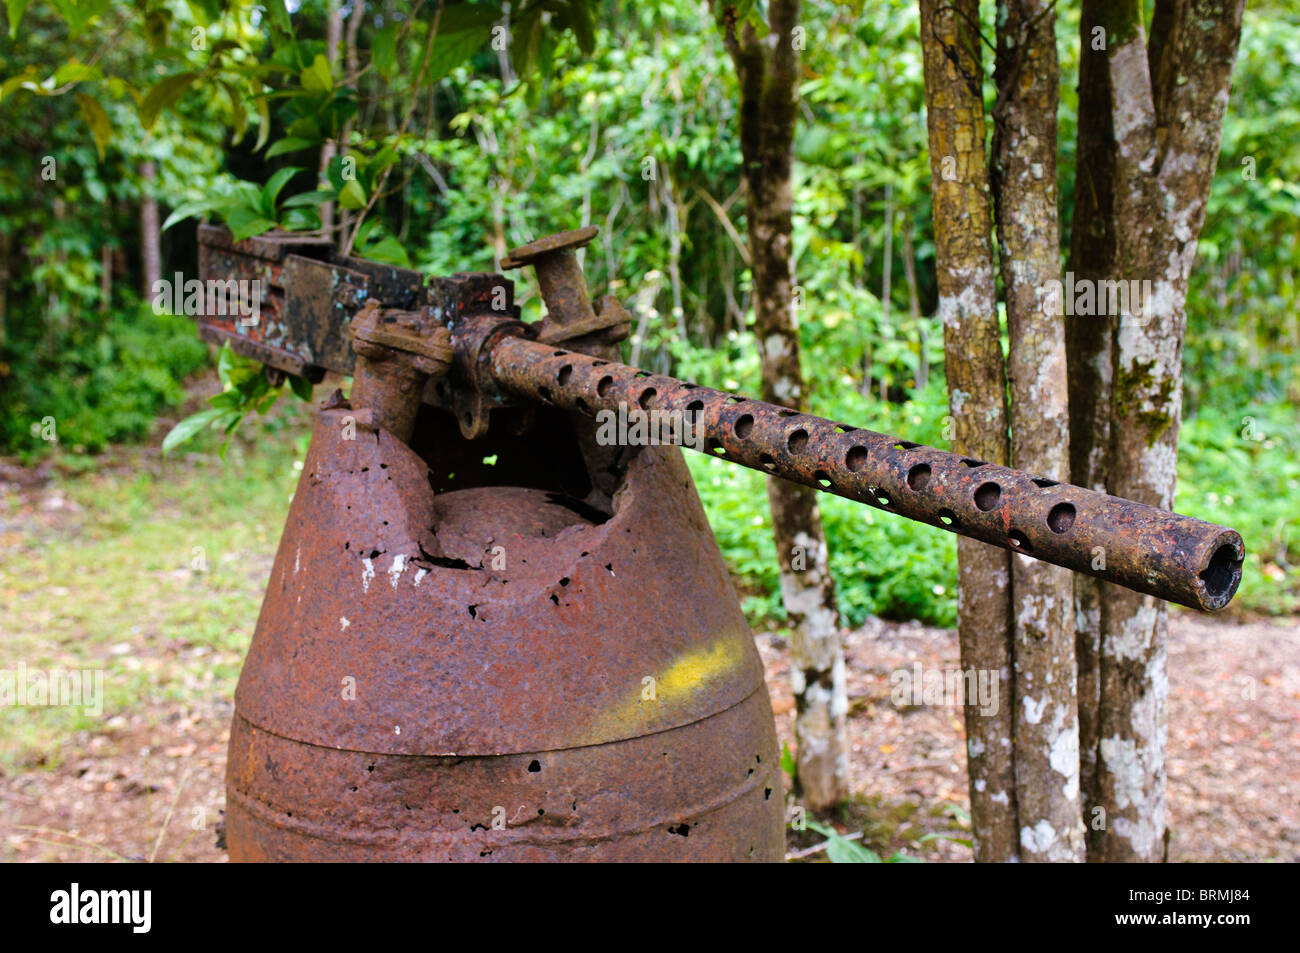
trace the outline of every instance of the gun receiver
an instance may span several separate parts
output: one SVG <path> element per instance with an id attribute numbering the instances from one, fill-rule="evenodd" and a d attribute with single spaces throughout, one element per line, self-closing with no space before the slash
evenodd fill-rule
<path id="1" fill-rule="evenodd" d="M 502 267 L 536 266 L 550 313 L 539 326 L 519 322 L 511 281 L 499 275 L 477 274 L 427 280 L 416 272 L 353 258 L 335 258 L 325 241 L 272 236 L 234 244 L 220 228 L 201 228 L 203 277 L 264 279 L 272 291 L 269 305 L 251 326 L 219 316 L 200 317 L 200 334 L 281 370 L 318 380 L 325 369 L 352 374 L 357 361 L 348 332 L 353 317 L 367 307 L 365 347 L 396 339 L 376 331 L 377 326 L 432 328 L 441 336 L 433 347 L 452 355 L 444 364 L 427 357 L 419 376 L 403 378 L 402 395 L 421 387 L 424 400 L 454 413 L 465 438 L 486 434 L 492 410 L 514 404 L 548 404 L 592 417 L 605 412 L 673 412 L 703 436 L 701 451 L 728 461 L 1193 608 L 1214 611 L 1227 605 L 1239 586 L 1245 547 L 1239 533 L 1223 526 L 766 403 L 603 360 L 626 332 L 627 314 L 609 297 L 592 309 L 573 251 L 596 235 L 593 228 L 557 235 L 513 251 Z M 367 383 L 367 396 L 382 390 Z M 362 368 L 358 380 L 375 376 Z"/>

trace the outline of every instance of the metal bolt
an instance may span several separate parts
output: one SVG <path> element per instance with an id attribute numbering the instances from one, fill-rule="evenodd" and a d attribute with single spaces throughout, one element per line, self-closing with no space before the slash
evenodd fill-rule
<path id="1" fill-rule="evenodd" d="M 582 270 L 576 255 L 576 249 L 586 246 L 598 233 L 599 229 L 593 225 L 580 229 L 554 234 L 514 249 L 499 263 L 503 271 L 532 264 L 537 275 L 542 295 L 548 310 L 548 320 L 561 327 L 575 323 L 593 321 L 595 315 Z"/>

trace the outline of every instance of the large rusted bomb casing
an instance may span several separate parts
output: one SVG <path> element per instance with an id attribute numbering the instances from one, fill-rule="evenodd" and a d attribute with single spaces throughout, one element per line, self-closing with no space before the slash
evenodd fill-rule
<path id="1" fill-rule="evenodd" d="M 783 795 L 772 715 L 759 658 L 689 475 L 676 448 L 646 447 L 593 474 L 565 414 L 537 422 L 530 437 L 469 445 L 428 407 L 410 447 L 347 406 L 320 411 L 236 696 L 227 773 L 227 840 L 232 861 L 682 860 L 781 860 L 783 853 Z M 607 511 L 582 500 L 599 500 L 602 478 L 610 491 Z"/>

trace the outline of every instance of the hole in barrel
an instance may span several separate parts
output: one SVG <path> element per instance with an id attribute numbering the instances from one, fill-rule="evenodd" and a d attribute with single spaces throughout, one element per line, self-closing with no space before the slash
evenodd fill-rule
<path id="1" fill-rule="evenodd" d="M 656 388 L 646 388 L 641 394 L 638 401 L 640 407 L 644 409 L 649 408 L 651 402 L 657 394 Z"/>
<path id="2" fill-rule="evenodd" d="M 747 438 L 752 431 L 754 423 L 753 415 L 745 414 L 738 417 L 733 426 L 733 429 L 736 435 L 741 438 Z"/>
<path id="3" fill-rule="evenodd" d="M 939 510 L 937 514 L 940 522 L 947 527 L 953 527 L 957 525 L 957 520 L 956 515 L 950 510 L 945 508 Z"/>
<path id="4" fill-rule="evenodd" d="M 903 451 L 914 449 L 920 446 L 919 444 L 913 442 L 900 440 L 893 445 L 894 449 L 901 450 L 905 450 Z"/>
<path id="5" fill-rule="evenodd" d="M 827 471 L 819 470 L 815 472 L 814 477 L 817 483 L 824 489 L 829 489 L 834 485 Z"/>
<path id="6" fill-rule="evenodd" d="M 1042 478 L 1034 478 L 1032 481 L 1035 485 L 1041 488 L 1048 488 L 1060 485 L 1058 481 Z"/>
<path id="7" fill-rule="evenodd" d="M 910 488 L 914 490 L 921 490 L 928 484 L 931 474 L 931 469 L 930 465 L 922 463 L 913 466 L 909 471 L 907 477 L 907 482 Z"/>
<path id="8" fill-rule="evenodd" d="M 1026 552 L 1030 552 L 1032 547 L 1027 537 L 1023 533 L 1013 530 L 1009 532 L 1007 541 L 1009 545 L 1019 551 Z"/>
<path id="9" fill-rule="evenodd" d="M 868 452 L 866 447 L 858 445 L 850 448 L 846 455 L 846 465 L 850 471 L 856 472 L 864 468 L 868 460 Z"/>
<path id="10" fill-rule="evenodd" d="M 544 401 L 551 402 L 552 400 L 552 396 L 549 388 L 543 386 L 539 388 L 539 394 Z"/>
<path id="11" fill-rule="evenodd" d="M 800 429 L 794 431 L 789 435 L 787 443 L 788 449 L 794 453 L 799 453 L 806 449 L 809 440 L 809 436 L 806 430 Z"/>
<path id="12" fill-rule="evenodd" d="M 573 369 L 572 365 L 567 364 L 559 369 L 556 378 L 558 384 L 563 385 L 570 379 Z"/>
<path id="13" fill-rule="evenodd" d="M 1224 600 L 1231 595 L 1239 581 L 1241 562 L 1236 555 L 1236 548 L 1231 544 L 1223 544 L 1216 549 L 1205 569 L 1199 574 L 1199 578 L 1203 581 L 1208 594 L 1216 601 Z"/>
<path id="14" fill-rule="evenodd" d="M 893 504 L 891 498 L 883 490 L 877 489 L 873 491 L 875 499 L 879 506 L 884 507 L 888 507 Z"/>
<path id="15" fill-rule="evenodd" d="M 1048 513 L 1047 522 L 1050 529 L 1057 534 L 1064 534 L 1070 530 L 1074 522 L 1076 514 L 1075 507 L 1066 501 L 1055 505 Z"/>
<path id="16" fill-rule="evenodd" d="M 962 464 L 967 467 L 973 469 L 986 466 L 987 462 L 970 459 L 963 459 Z"/>
<path id="17" fill-rule="evenodd" d="M 709 452 L 722 456 L 726 456 L 726 449 L 719 441 L 714 438 L 709 438 L 706 443 L 706 447 Z"/>
<path id="18" fill-rule="evenodd" d="M 614 382 L 613 376 L 604 376 L 599 382 L 597 386 L 597 395 L 601 397 L 606 397 Z"/>
<path id="19" fill-rule="evenodd" d="M 764 469 L 771 471 L 775 469 L 776 463 L 773 457 L 766 453 L 760 454 L 760 462 Z"/>
<path id="20" fill-rule="evenodd" d="M 987 512 L 995 509 L 999 504 L 1001 493 L 1001 487 L 995 482 L 986 482 L 976 489 L 974 495 L 974 501 L 979 510 Z"/>

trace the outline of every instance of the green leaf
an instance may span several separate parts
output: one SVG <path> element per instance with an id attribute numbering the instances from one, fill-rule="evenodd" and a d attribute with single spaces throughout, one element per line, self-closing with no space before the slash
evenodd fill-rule
<path id="1" fill-rule="evenodd" d="M 396 42 L 401 23 L 391 23 L 378 32 L 372 41 L 371 48 L 371 59 L 376 69 L 383 78 L 390 79 L 395 71 L 397 64 L 397 49 Z"/>
<path id="2" fill-rule="evenodd" d="M 281 209 L 289 209 L 299 207 L 314 207 L 336 199 L 337 193 L 331 190 L 314 190 L 289 197 L 280 204 Z"/>
<path id="3" fill-rule="evenodd" d="M 316 142 L 306 139 L 289 137 L 279 140 L 268 149 L 265 155 L 268 159 L 282 154 L 299 151 L 315 146 Z"/>
<path id="4" fill-rule="evenodd" d="M 139 115 L 142 126 L 147 130 L 152 129 L 161 111 L 178 99 L 200 74 L 196 71 L 187 71 L 164 78 L 154 85 L 145 97 L 139 108 Z"/>
<path id="5" fill-rule="evenodd" d="M 226 217 L 226 222 L 236 241 L 255 236 L 274 229 L 277 225 L 274 221 L 266 218 L 255 210 L 241 207 L 233 210 Z"/>
<path id="6" fill-rule="evenodd" d="M 358 210 L 366 207 L 367 199 L 365 191 L 359 182 L 354 178 L 346 181 L 339 193 L 339 204 L 344 208 L 350 210 Z"/>
<path id="7" fill-rule="evenodd" d="M 522 79 L 526 79 L 530 76 L 537 61 L 541 30 L 541 7 L 533 6 L 524 11 L 518 21 L 514 24 L 511 47 L 511 60 L 515 73 Z"/>
<path id="8" fill-rule="evenodd" d="M 296 396 L 300 399 L 307 402 L 311 402 L 313 395 L 313 391 L 314 385 L 306 378 L 293 375 L 288 375 L 288 381 L 291 389 Z"/>
<path id="9" fill-rule="evenodd" d="M 261 193 L 261 209 L 264 215 L 275 218 L 276 202 L 279 193 L 287 182 L 300 172 L 303 171 L 302 167 L 286 167 L 277 170 L 263 187 Z"/>
<path id="10" fill-rule="evenodd" d="M 287 34 L 292 34 L 292 29 L 289 15 L 283 0 L 266 0 L 266 8 L 272 25 L 277 29 Z"/>
<path id="11" fill-rule="evenodd" d="M 77 93 L 75 97 L 81 113 L 89 128 L 101 161 L 104 157 L 105 147 L 112 141 L 113 131 L 112 126 L 107 114 L 98 100 L 91 96 L 83 93 Z"/>
<path id="12" fill-rule="evenodd" d="M 182 203 L 175 208 L 162 225 L 160 231 L 164 232 L 177 223 L 193 216 L 211 211 L 214 207 L 213 199 L 205 198 Z"/>
<path id="13" fill-rule="evenodd" d="M 271 125 L 268 98 L 264 95 L 258 95 L 255 100 L 259 123 L 258 137 L 254 146 L 254 152 L 260 150 L 265 144 L 269 136 Z"/>
<path id="14" fill-rule="evenodd" d="M 303 88 L 313 92 L 326 92 L 332 89 L 333 83 L 330 63 L 324 54 L 317 54 L 310 66 L 302 71 L 300 75 L 300 81 Z"/>
<path id="15" fill-rule="evenodd" d="M 108 6 L 109 0 L 52 0 L 53 5 L 68 24 L 71 35 L 76 38 L 86 26 Z"/>
<path id="16" fill-rule="evenodd" d="M 463 3 L 444 7 L 438 19 L 438 33 L 444 35 L 488 26 L 502 20 L 502 12 L 496 4 Z"/>
<path id="17" fill-rule="evenodd" d="M 167 46 L 167 37 L 173 16 L 171 11 L 162 6 L 151 10 L 146 14 L 144 29 L 146 40 L 151 50 L 155 52 Z"/>
<path id="18" fill-rule="evenodd" d="M 18 25 L 29 3 L 29 0 L 5 0 L 6 11 L 10 25 L 9 36 L 11 39 L 15 38 Z"/>
<path id="19" fill-rule="evenodd" d="M 595 49 L 595 31 L 590 10 L 585 0 L 570 0 L 569 7 L 569 25 L 575 35 L 580 49 L 584 54 L 591 55 Z"/>
<path id="20" fill-rule="evenodd" d="M 780 767 L 792 780 L 796 775 L 797 767 L 788 744 L 784 742 L 780 759 Z"/>
<path id="21" fill-rule="evenodd" d="M 425 78 L 427 84 L 434 85 L 480 50 L 490 37 L 490 24 L 449 33 L 445 33 L 440 29 L 430 53 L 428 69 Z"/>
<path id="22" fill-rule="evenodd" d="M 181 420 L 164 438 L 161 449 L 164 456 L 169 454 L 175 447 L 189 440 L 224 413 L 216 408 L 208 408 Z"/>
<path id="23" fill-rule="evenodd" d="M 362 252 L 362 257 L 407 268 L 411 267 L 410 259 L 401 243 L 394 237 L 388 236 L 366 247 Z"/>

